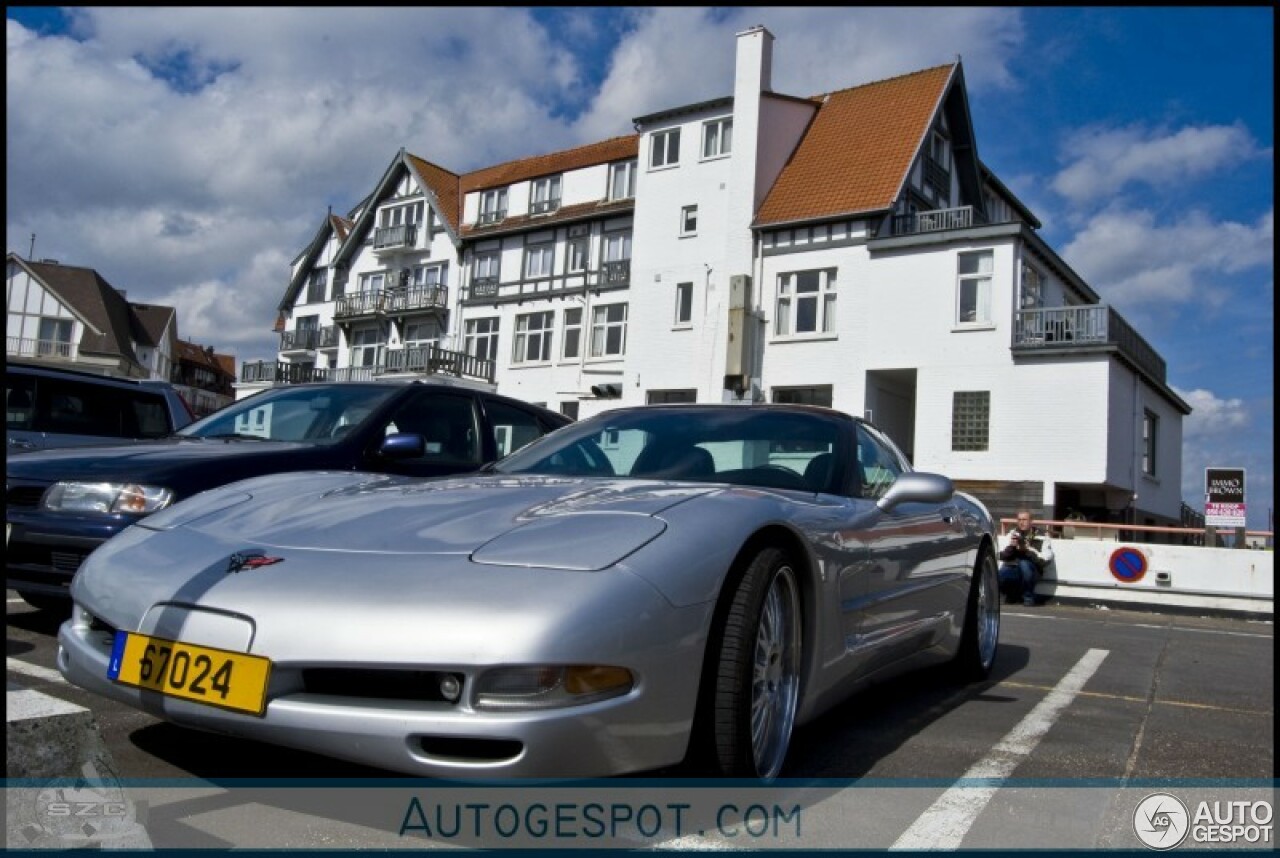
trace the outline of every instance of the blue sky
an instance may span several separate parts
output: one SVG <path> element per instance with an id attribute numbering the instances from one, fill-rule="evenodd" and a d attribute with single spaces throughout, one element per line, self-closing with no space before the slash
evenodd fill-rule
<path id="1" fill-rule="evenodd" d="M 250 361 L 274 356 L 272 326 L 293 258 L 313 235 L 328 205 L 344 213 L 368 193 L 400 147 L 459 172 L 628 133 L 634 116 L 730 93 L 735 32 L 762 23 L 775 34 L 774 85 L 780 92 L 809 96 L 963 58 L 980 158 L 1041 218 L 1044 238 L 1167 359 L 1170 383 L 1196 410 L 1184 423 L 1183 497 L 1198 506 L 1206 465 L 1247 468 L 1250 528 L 1263 528 L 1273 503 L 1274 213 L 1274 11 L 1258 6 L 1135 8 L 595 8 L 587 7 L 394 9 L 72 7 L 7 9 L 7 250 L 26 256 L 36 234 L 36 256 L 94 268 L 133 299 L 178 306 L 181 335 Z"/>

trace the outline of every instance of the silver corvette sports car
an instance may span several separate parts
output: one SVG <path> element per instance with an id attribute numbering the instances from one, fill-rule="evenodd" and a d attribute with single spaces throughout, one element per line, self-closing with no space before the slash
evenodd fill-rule
<path id="1" fill-rule="evenodd" d="M 655 769 L 695 758 L 700 773 L 769 778 L 782 772 L 792 730 L 870 682 L 915 666 L 947 661 L 967 677 L 984 677 L 995 659 L 1000 619 L 992 519 L 982 504 L 937 475 L 914 472 L 890 440 L 862 421 L 834 411 L 802 406 L 681 405 L 617 409 L 565 427 L 472 476 L 428 480 L 347 472 L 294 473 L 247 480 L 202 493 L 133 525 L 92 553 L 73 581 L 74 614 L 60 629 L 59 666 L 69 681 L 179 724 L 272 742 L 408 773 L 449 777 L 587 777 Z"/>

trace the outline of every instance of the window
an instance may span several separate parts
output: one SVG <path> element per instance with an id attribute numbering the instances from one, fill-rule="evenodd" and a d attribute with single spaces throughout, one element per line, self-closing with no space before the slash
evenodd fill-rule
<path id="1" fill-rule="evenodd" d="M 677 283 L 676 292 L 675 317 L 674 321 L 676 325 L 687 325 L 691 324 L 692 309 L 693 283 Z"/>
<path id="2" fill-rule="evenodd" d="M 323 269 L 316 269 L 310 273 L 307 285 L 306 303 L 321 303 L 325 301 L 326 297 L 326 271 Z"/>
<path id="3" fill-rule="evenodd" d="M 382 209 L 379 213 L 379 226 L 384 228 L 396 226 L 417 224 L 421 220 L 423 205 L 421 201 L 412 204 L 386 208 Z"/>
<path id="4" fill-rule="evenodd" d="M 773 388 L 772 394 L 774 403 L 817 405 L 830 408 L 832 404 L 832 385 L 820 385 L 819 386 L 778 388 Z"/>
<path id="5" fill-rule="evenodd" d="M 479 431 L 480 424 L 473 397 L 420 389 L 403 402 L 393 413 L 383 429 L 384 434 L 401 433 L 419 433 L 425 441 L 424 455 L 419 458 L 397 459 L 397 466 L 410 465 L 408 473 L 426 475 L 447 472 L 427 470 L 417 470 L 414 466 L 449 465 L 451 470 L 456 470 L 456 465 L 477 465 L 482 461 Z"/>
<path id="6" fill-rule="evenodd" d="M 559 409 L 560 413 L 574 420 L 579 419 L 579 403 L 576 401 L 566 401 L 561 403 Z"/>
<path id="7" fill-rule="evenodd" d="M 1149 410 L 1144 410 L 1142 430 L 1143 437 L 1142 471 L 1145 475 L 1154 477 L 1156 473 L 1156 468 L 1158 417 Z"/>
<path id="8" fill-rule="evenodd" d="M 862 498 L 877 499 L 883 497 L 902 472 L 902 464 L 889 443 L 864 424 L 857 424 L 857 455 Z"/>
<path id="9" fill-rule="evenodd" d="M 532 245 L 525 248 L 525 278 L 551 277 L 554 253 L 554 244 L 549 244 Z"/>
<path id="10" fill-rule="evenodd" d="M 1022 279 L 1020 305 L 1020 309 L 1037 309 L 1043 307 L 1044 303 L 1043 289 L 1044 285 L 1044 277 L 1036 268 L 1024 263 L 1022 267 Z"/>
<path id="11" fill-rule="evenodd" d="M 779 275 L 775 332 L 779 337 L 814 335 L 834 331 L 836 295 L 836 269 L 784 273 Z"/>
<path id="12" fill-rule="evenodd" d="M 629 260 L 631 256 L 631 236 L 630 232 L 606 235 L 604 239 L 604 261 L 609 262 Z"/>
<path id="13" fill-rule="evenodd" d="M 656 168 L 672 166 L 678 163 L 679 157 L 680 129 L 676 128 L 667 131 L 653 133 L 651 140 L 651 147 L 650 168 Z"/>
<path id="14" fill-rule="evenodd" d="M 411 348 L 437 344 L 440 334 L 440 330 L 437 321 L 433 319 L 408 323 L 405 328 L 404 345 Z"/>
<path id="15" fill-rule="evenodd" d="M 467 320 L 465 325 L 464 348 L 467 354 L 486 360 L 495 360 L 497 355 L 498 336 L 500 317 L 495 317 Z"/>
<path id="16" fill-rule="evenodd" d="M 71 340 L 73 324 L 71 319 L 58 319 L 45 317 L 40 319 L 38 331 L 37 354 L 43 356 L 71 357 Z"/>
<path id="17" fill-rule="evenodd" d="M 563 311 L 563 341 L 562 358 L 567 359 L 575 359 L 579 357 L 583 312 L 582 308 L 568 308 Z"/>
<path id="18" fill-rule="evenodd" d="M 651 390 L 646 393 L 646 404 L 696 403 L 696 389 L 676 389 L 674 390 Z"/>
<path id="19" fill-rule="evenodd" d="M 478 224 L 482 225 L 495 223 L 505 218 L 507 206 L 507 192 L 506 188 L 485 191 L 481 193 Z"/>
<path id="20" fill-rule="evenodd" d="M 688 205 L 681 208 L 680 233 L 681 237 L 695 235 L 697 231 L 697 219 L 698 209 L 697 205 Z"/>
<path id="21" fill-rule="evenodd" d="M 732 142 L 732 118 L 727 118 L 703 123 L 703 150 L 702 155 L 704 159 L 722 156 L 730 154 Z"/>
<path id="22" fill-rule="evenodd" d="M 533 362 L 544 362 L 550 360 L 554 312 L 549 311 L 517 315 L 512 363 L 517 364 Z"/>
<path id="23" fill-rule="evenodd" d="M 350 366 L 355 367 L 373 367 L 379 364 L 383 345 L 379 328 L 363 328 L 353 331 L 351 340 L 352 344 Z"/>
<path id="24" fill-rule="evenodd" d="M 628 307 L 627 303 L 620 303 L 593 308 L 593 319 L 591 337 L 591 357 L 619 356 L 625 354 L 627 317 Z"/>
<path id="25" fill-rule="evenodd" d="M 952 451 L 985 451 L 989 449 L 989 439 L 990 391 L 955 391 L 953 395 L 952 438 Z"/>
<path id="26" fill-rule="evenodd" d="M 473 272 L 473 284 L 487 283 L 496 286 L 499 278 L 500 252 L 494 249 L 493 251 L 477 252 L 474 259 Z"/>
<path id="27" fill-rule="evenodd" d="M 534 415 L 515 406 L 496 400 L 490 399 L 485 401 L 485 408 L 493 426 L 498 458 L 503 457 L 520 448 L 544 434 L 546 429 Z"/>
<path id="28" fill-rule="evenodd" d="M 436 286 L 447 285 L 447 263 L 438 263 L 429 265 L 416 265 L 412 268 L 409 285 L 416 286 Z"/>
<path id="29" fill-rule="evenodd" d="M 360 286 L 360 291 L 364 293 L 380 291 L 383 287 L 386 281 L 386 272 L 380 271 L 361 275 L 359 280 Z"/>
<path id="30" fill-rule="evenodd" d="M 991 323 L 991 312 L 990 305 L 993 264 L 993 253 L 989 251 L 958 254 L 957 322 L 961 325 L 987 325 Z"/>
<path id="31" fill-rule="evenodd" d="M 561 193 L 561 176 L 553 176 L 534 180 L 532 185 L 530 210 L 531 214 L 539 214 L 553 211 L 560 207 Z"/>
<path id="32" fill-rule="evenodd" d="M 585 237 L 571 238 L 567 244 L 567 271 L 571 273 L 583 272 L 587 269 L 589 262 L 589 240 Z"/>
<path id="33" fill-rule="evenodd" d="M 616 162 L 610 165 L 609 186 L 608 199 L 613 200 L 627 199 L 635 196 L 636 161 Z"/>

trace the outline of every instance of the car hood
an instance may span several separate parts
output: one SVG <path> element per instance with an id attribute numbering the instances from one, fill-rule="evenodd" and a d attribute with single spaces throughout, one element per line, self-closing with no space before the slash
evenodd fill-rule
<path id="1" fill-rule="evenodd" d="M 521 565 L 518 555 L 536 535 L 551 540 L 563 555 L 580 559 L 563 568 L 593 567 L 600 557 L 584 545 L 595 535 L 602 543 L 631 544 L 656 536 L 662 525 L 651 517 L 716 488 L 630 480 L 484 475 L 429 480 L 366 474 L 323 472 L 283 475 L 243 482 L 189 501 L 143 523 L 149 529 L 185 528 L 222 541 L 231 533 L 243 547 L 399 554 L 478 554 L 477 561 Z M 492 545 L 499 537 L 523 530 L 522 545 Z"/>
<path id="2" fill-rule="evenodd" d="M 312 443 L 232 439 L 187 439 L 171 438 L 145 442 L 38 450 L 10 459 L 6 466 L 7 475 L 13 478 L 44 480 L 72 479 L 140 481 L 187 469 L 202 462 L 208 462 L 215 466 L 228 460 L 282 455 L 316 449 Z"/>

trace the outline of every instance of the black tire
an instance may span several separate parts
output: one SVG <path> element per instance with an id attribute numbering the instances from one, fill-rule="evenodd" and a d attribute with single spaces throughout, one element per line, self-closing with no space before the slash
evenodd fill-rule
<path id="1" fill-rule="evenodd" d="M 707 681 L 713 684 L 709 696 L 712 763 L 716 774 L 727 777 L 774 779 L 780 771 L 789 745 L 799 695 L 802 625 L 799 584 L 795 570 L 786 554 L 775 548 L 765 548 L 752 559 L 731 598 L 720 637 L 708 643 L 713 649 Z"/>
<path id="2" fill-rule="evenodd" d="M 70 616 L 72 604 L 69 598 L 48 594 L 18 591 L 18 595 L 33 608 L 40 611 L 54 612 L 58 611 L 65 612 Z"/>
<path id="3" fill-rule="evenodd" d="M 971 580 L 960 646 L 956 656 L 956 662 L 961 678 L 968 681 L 981 681 L 989 676 L 998 648 L 1001 597 L 996 560 L 990 546 L 984 546 L 980 551 Z"/>

